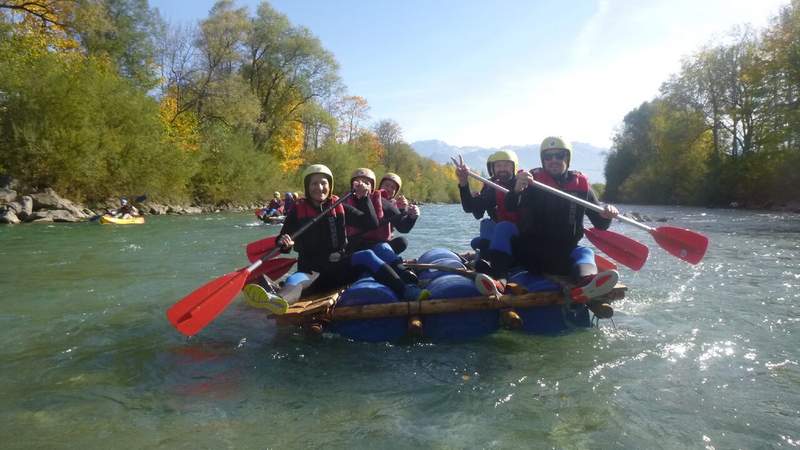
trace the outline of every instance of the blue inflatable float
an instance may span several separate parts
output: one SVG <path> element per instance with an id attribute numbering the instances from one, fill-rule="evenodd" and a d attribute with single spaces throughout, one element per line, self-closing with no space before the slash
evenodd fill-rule
<path id="1" fill-rule="evenodd" d="M 411 330 L 421 331 L 422 338 L 434 341 L 461 341 L 479 338 L 497 331 L 501 326 L 503 313 L 513 310 L 521 320 L 521 331 L 533 334 L 557 334 L 578 327 L 589 327 L 593 324 L 587 305 L 570 304 L 564 301 L 564 288 L 556 282 L 544 277 L 523 272 L 513 274 L 508 280 L 524 288 L 529 293 L 516 295 L 503 295 L 501 300 L 483 296 L 475 286 L 474 275 L 450 273 L 444 270 L 423 270 L 418 273 L 420 282 L 431 294 L 428 300 L 408 302 L 399 299 L 392 290 L 369 277 L 362 278 L 342 292 L 292 305 L 286 315 L 274 316 L 279 324 L 299 325 L 319 330 L 323 329 L 357 341 L 374 342 L 395 342 L 405 339 Z M 437 265 L 464 270 L 463 259 L 448 249 L 436 248 L 426 252 L 416 260 L 420 263 Z M 608 295 L 608 302 L 624 297 L 625 287 L 618 287 Z"/>

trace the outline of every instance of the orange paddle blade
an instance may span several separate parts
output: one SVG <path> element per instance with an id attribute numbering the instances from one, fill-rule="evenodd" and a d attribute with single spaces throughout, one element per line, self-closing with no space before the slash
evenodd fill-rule
<path id="1" fill-rule="evenodd" d="M 652 230 L 651 234 L 659 245 L 664 249 L 671 254 L 692 264 L 697 264 L 702 260 L 706 252 L 709 242 L 707 237 L 696 232 L 686 229 L 668 226 L 663 226 Z"/>
<path id="2" fill-rule="evenodd" d="M 241 290 L 249 274 L 247 267 L 234 272 L 228 273 L 205 284 L 182 299 L 167 310 L 167 317 L 170 322 L 178 331 L 187 336 L 192 336 L 200 331 L 223 311 L 233 300 Z"/>
<path id="3" fill-rule="evenodd" d="M 649 249 L 644 245 L 632 239 L 617 233 L 606 230 L 602 230 L 595 228 L 590 228 L 584 230 L 586 236 L 596 247 L 621 264 L 637 272 L 645 263 L 649 254 Z"/>

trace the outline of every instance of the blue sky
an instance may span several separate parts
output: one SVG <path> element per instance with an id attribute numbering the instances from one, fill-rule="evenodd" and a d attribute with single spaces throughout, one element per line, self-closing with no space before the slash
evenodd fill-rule
<path id="1" fill-rule="evenodd" d="M 308 27 L 336 57 L 349 94 L 364 96 L 370 104 L 372 121 L 389 117 L 400 123 L 407 141 L 438 139 L 454 145 L 500 146 L 538 143 L 545 135 L 559 135 L 605 148 L 627 112 L 657 94 L 659 85 L 679 70 L 681 57 L 691 54 L 713 39 L 723 38 L 734 26 L 748 24 L 762 29 L 788 0 L 599 0 L 569 1 L 497 0 L 493 1 L 449 0 L 276 0 L 269 3 L 296 24 Z M 214 0 L 149 0 L 168 22 L 179 24 L 194 23 L 206 17 Z M 238 0 L 236 5 L 247 6 L 253 15 L 259 0 Z"/>

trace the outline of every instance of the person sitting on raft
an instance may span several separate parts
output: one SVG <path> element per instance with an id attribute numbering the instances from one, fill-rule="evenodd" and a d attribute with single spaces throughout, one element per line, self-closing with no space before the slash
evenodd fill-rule
<path id="1" fill-rule="evenodd" d="M 295 201 L 295 197 L 294 196 L 291 192 L 286 192 L 284 197 L 283 208 L 284 214 L 288 214 L 291 209 L 294 205 Z"/>
<path id="2" fill-rule="evenodd" d="M 128 219 L 140 215 L 138 209 L 131 204 L 129 202 L 127 198 L 123 197 L 120 200 L 120 207 L 114 210 L 109 211 L 109 215 L 118 218 Z"/>
<path id="3" fill-rule="evenodd" d="M 273 199 L 271 199 L 267 207 L 262 209 L 259 214 L 259 218 L 263 219 L 270 217 L 274 217 L 282 215 L 284 210 L 284 205 L 280 197 L 280 192 L 273 192 Z"/>
<path id="4" fill-rule="evenodd" d="M 468 180 L 469 167 L 462 160 L 456 166 L 456 173 L 458 180 L 463 212 L 472 213 L 475 218 L 480 220 L 480 235 L 471 242 L 472 247 L 481 254 L 475 265 L 476 270 L 498 278 L 504 278 L 513 263 L 511 239 L 519 234 L 517 226 L 519 219 L 519 213 L 510 211 L 506 208 L 505 202 L 506 194 L 485 184 L 480 192 L 474 195 L 470 191 Z M 516 180 L 515 174 L 519 167 L 518 157 L 513 150 L 501 150 L 491 154 L 487 161 L 487 171 L 492 181 L 510 190 L 514 187 Z M 482 219 L 485 214 L 489 215 L 489 219 Z"/>
<path id="5" fill-rule="evenodd" d="M 365 227 L 370 221 L 373 227 L 377 226 L 377 217 L 340 204 L 294 241 L 290 235 L 339 199 L 331 194 L 333 186 L 333 175 L 329 168 L 318 163 L 308 167 L 303 174 L 305 197 L 299 200 L 287 216 L 276 242 L 286 254 L 293 249 L 298 253 L 297 272 L 288 277 L 283 287 L 277 293 L 273 282 L 265 277 L 244 287 L 244 292 L 249 304 L 268 309 L 277 315 L 285 312 L 289 302 L 295 302 L 304 290 L 308 293 L 340 288 L 357 280 L 362 272 L 366 270 L 379 282 L 389 287 L 402 299 L 411 300 L 427 298 L 428 292 L 414 285 L 406 284 L 391 267 L 371 250 L 361 250 L 351 254 L 344 251 L 347 243 L 345 228 L 347 223 L 357 223 Z"/>
<path id="6" fill-rule="evenodd" d="M 588 216 L 594 226 L 604 230 L 609 228 L 611 221 L 619 213 L 616 207 L 606 204 L 602 213 L 595 212 L 531 185 L 534 180 L 595 204 L 600 205 L 587 177 L 580 172 L 568 169 L 571 160 L 572 146 L 562 137 L 546 137 L 540 145 L 541 167 L 528 171 L 518 171 L 513 191 L 509 192 L 505 201 L 507 210 L 520 213 L 519 238 L 515 240 L 515 250 L 519 250 L 518 257 L 528 270 L 537 273 L 545 273 L 571 276 L 578 286 L 585 286 L 587 292 L 594 291 L 594 295 L 601 295 L 611 290 L 619 279 L 616 271 L 607 271 L 598 275 L 593 252 L 590 248 L 577 245 L 584 235 L 583 228 L 584 215 Z"/>
<path id="7" fill-rule="evenodd" d="M 409 233 L 416 223 L 420 215 L 420 211 L 417 205 L 410 204 L 403 195 L 398 195 L 402 185 L 402 180 L 400 176 L 394 173 L 388 172 L 382 178 L 379 185 L 382 198 L 382 206 L 384 218 L 381 223 L 381 227 L 388 225 L 388 233 L 389 237 L 387 241 L 396 254 L 402 253 L 408 247 L 408 242 L 406 238 L 401 236 L 393 237 L 393 229 L 403 233 Z"/>
<path id="8" fill-rule="evenodd" d="M 369 214 L 374 214 L 377 219 L 377 225 L 368 224 L 366 227 L 354 221 L 348 220 L 346 228 L 348 242 L 346 250 L 350 253 L 368 249 L 373 251 L 383 260 L 390 264 L 403 280 L 409 283 L 416 283 L 417 279 L 415 274 L 402 265 L 402 259 L 392 245 L 391 237 L 392 229 L 391 217 L 400 218 L 400 213 L 394 205 L 385 199 L 381 190 L 374 190 L 376 179 L 373 170 L 366 168 L 358 168 L 351 175 L 351 188 L 355 194 L 347 200 L 344 204 L 357 209 L 358 213 Z M 404 246 L 400 250 L 404 250 L 407 243 L 403 237 L 401 241 L 394 241 Z M 388 209 L 389 218 L 386 214 Z M 349 209 L 348 214 L 352 214 Z"/>

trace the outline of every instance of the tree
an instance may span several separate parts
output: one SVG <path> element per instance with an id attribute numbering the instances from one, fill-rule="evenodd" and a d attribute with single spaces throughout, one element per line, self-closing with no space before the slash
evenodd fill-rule
<path id="1" fill-rule="evenodd" d="M 147 0 L 97 0 L 95 12 L 91 14 L 81 13 L 81 21 L 78 31 L 82 45 L 90 55 L 105 56 L 114 61 L 121 75 L 129 79 L 136 85 L 146 91 L 156 86 L 157 82 L 156 55 L 157 43 L 166 31 L 166 26 L 156 10 L 149 7 Z M 84 12 L 87 1 L 79 9 Z"/>
<path id="2" fill-rule="evenodd" d="M 402 130 L 399 124 L 395 121 L 391 119 L 383 119 L 374 125 L 372 129 L 373 131 L 384 148 L 388 148 L 396 144 L 402 140 Z"/>
<path id="3" fill-rule="evenodd" d="M 334 58 L 306 28 L 291 26 L 286 16 L 277 12 L 267 2 L 259 4 L 256 17 L 251 20 L 249 32 L 245 44 L 246 63 L 241 71 L 260 103 L 261 111 L 258 119 L 259 125 L 254 134 L 256 145 L 260 148 L 266 148 L 273 135 L 292 121 L 300 120 L 304 106 L 312 102 L 322 103 L 340 88 L 340 79 L 338 75 L 338 65 Z"/>
<path id="4" fill-rule="evenodd" d="M 341 103 L 339 109 L 340 117 L 340 121 L 343 125 L 341 140 L 348 143 L 352 141 L 361 131 L 361 123 L 369 118 L 368 113 L 370 108 L 366 99 L 359 96 L 346 96 L 341 99 Z"/>

